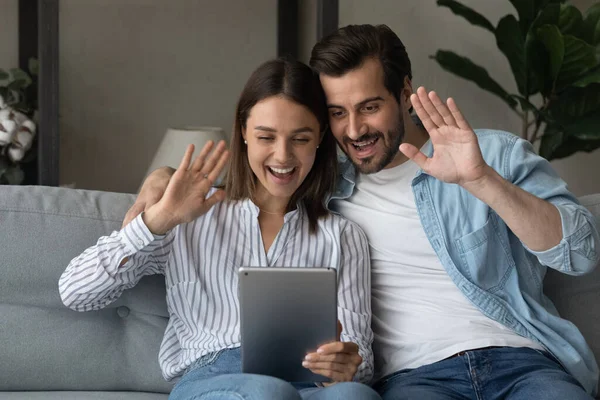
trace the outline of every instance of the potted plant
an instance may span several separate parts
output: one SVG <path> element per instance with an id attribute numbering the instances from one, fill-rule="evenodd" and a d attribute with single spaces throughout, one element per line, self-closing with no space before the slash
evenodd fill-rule
<path id="1" fill-rule="evenodd" d="M 37 60 L 31 59 L 29 65 L 30 74 L 16 67 L 8 72 L 0 68 L 0 184 L 21 184 L 25 177 L 23 166 L 34 159 L 35 155 L 32 149 L 36 131 L 36 122 L 37 99 L 33 78 L 37 73 Z"/>
<path id="2" fill-rule="evenodd" d="M 489 75 L 486 70 L 469 59 L 447 50 L 439 50 L 431 58 L 435 59 L 443 69 L 469 80 L 500 98 L 519 115 L 522 121 L 521 137 L 534 143 L 541 139 L 539 154 L 549 160 L 566 157 L 578 151 L 590 152 L 600 147 L 600 1 L 591 6 L 584 15 L 575 7 L 562 0 L 509 0 L 516 10 L 517 16 L 510 14 L 502 17 L 496 26 L 476 11 L 454 0 L 437 0 L 438 5 L 448 8 L 471 23 L 492 33 L 495 37 L 497 46 L 508 60 L 518 88 L 518 93 L 509 93 Z"/>

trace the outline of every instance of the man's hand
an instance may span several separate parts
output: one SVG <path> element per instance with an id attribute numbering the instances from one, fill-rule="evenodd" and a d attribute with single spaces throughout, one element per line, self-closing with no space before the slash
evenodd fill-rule
<path id="1" fill-rule="evenodd" d="M 400 146 L 400 151 L 416 163 L 427 173 L 440 180 L 449 183 L 454 183 L 464 186 L 476 183 L 484 178 L 491 172 L 489 167 L 483 159 L 476 135 L 473 130 L 465 119 L 452 98 L 447 99 L 447 105 L 442 102 L 437 94 L 431 90 L 428 94 L 424 87 L 419 87 L 416 94 L 411 95 L 411 103 L 430 136 L 434 151 L 433 156 L 429 159 L 413 145 L 405 143 Z"/>
<path id="2" fill-rule="evenodd" d="M 215 204 L 225 198 L 225 192 L 219 189 L 209 197 L 206 197 L 215 181 L 225 166 L 229 155 L 224 141 L 219 142 L 212 154 L 213 141 L 209 141 L 203 148 L 192 163 L 192 156 L 195 146 L 189 145 L 179 166 L 170 180 L 161 199 L 155 204 L 147 209 L 144 215 L 144 221 L 153 234 L 163 234 L 181 223 L 190 222 L 204 214 Z"/>
<path id="3" fill-rule="evenodd" d="M 176 170 L 170 167 L 162 167 L 153 171 L 145 180 L 135 202 L 127 212 L 123 220 L 122 228 L 128 224 L 142 212 L 146 210 L 155 204 L 161 199 L 172 176 Z"/>
<path id="4" fill-rule="evenodd" d="M 316 352 L 307 354 L 303 363 L 303 366 L 312 372 L 329 378 L 335 382 L 347 382 L 352 380 L 362 362 L 362 358 L 358 352 L 359 348 L 357 344 L 352 342 L 341 342 L 340 338 L 342 326 L 338 320 L 338 341 L 326 344 L 320 347 Z"/>

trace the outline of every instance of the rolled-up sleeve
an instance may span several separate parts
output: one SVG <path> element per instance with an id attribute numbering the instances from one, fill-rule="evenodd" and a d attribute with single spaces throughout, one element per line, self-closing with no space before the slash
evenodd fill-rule
<path id="1" fill-rule="evenodd" d="M 575 196 L 567 189 L 567 185 L 557 174 L 548 161 L 535 153 L 530 143 L 524 140 L 515 138 L 509 157 L 510 161 L 505 172 L 511 182 L 530 193 L 553 204 L 559 210 L 562 227 L 562 239 L 555 247 L 542 251 L 533 251 L 523 244 L 530 253 L 536 256 L 541 264 L 571 275 L 581 275 L 592 271 L 600 261 L 600 237 L 596 220 L 589 210 L 580 204 Z"/>

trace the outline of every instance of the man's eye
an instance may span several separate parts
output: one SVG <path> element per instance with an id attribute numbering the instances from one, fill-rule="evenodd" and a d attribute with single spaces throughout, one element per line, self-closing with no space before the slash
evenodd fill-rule
<path id="1" fill-rule="evenodd" d="M 343 114 L 343 112 L 341 111 L 336 111 L 331 113 L 331 116 L 337 118 L 337 117 L 341 117 Z"/>
<path id="2" fill-rule="evenodd" d="M 363 108 L 364 111 L 369 112 L 373 112 L 378 110 L 378 106 L 374 105 L 368 105 Z"/>

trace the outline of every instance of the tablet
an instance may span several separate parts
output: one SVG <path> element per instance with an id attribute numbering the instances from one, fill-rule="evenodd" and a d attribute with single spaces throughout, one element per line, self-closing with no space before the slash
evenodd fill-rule
<path id="1" fill-rule="evenodd" d="M 328 378 L 313 373 L 302 366 L 305 355 L 316 350 L 319 346 L 337 340 L 337 281 L 336 270 L 332 268 L 286 267 L 241 267 L 239 271 L 239 299 L 240 307 L 242 368 L 242 372 L 273 376 L 291 382 L 327 382 Z"/>

